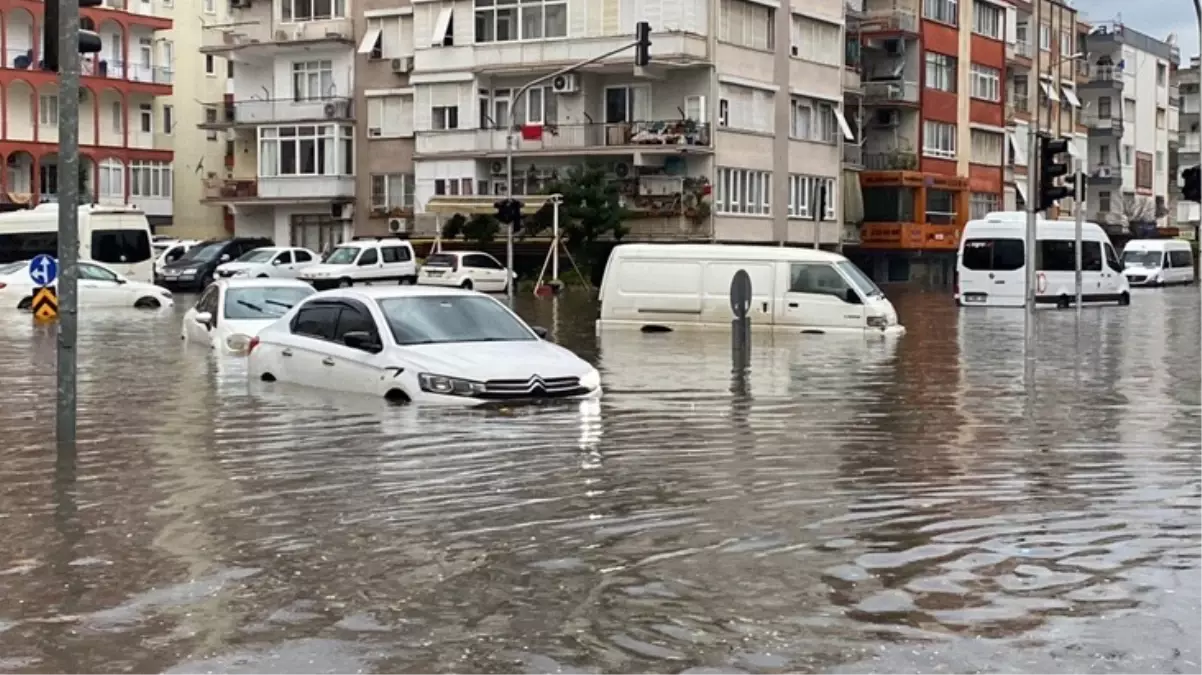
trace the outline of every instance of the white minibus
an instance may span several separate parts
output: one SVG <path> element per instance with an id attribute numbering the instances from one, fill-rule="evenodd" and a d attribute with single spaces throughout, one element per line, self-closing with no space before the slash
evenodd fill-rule
<path id="1" fill-rule="evenodd" d="M 957 258 L 955 298 L 960 306 L 1021 307 L 1025 305 L 1026 289 L 1026 214 L 1021 212 L 990 212 L 984 219 L 968 221 L 964 229 Z M 1037 275 L 1036 303 L 1069 307 L 1075 300 L 1075 224 L 1070 221 L 1040 219 L 1037 223 L 1036 269 Z M 1082 303 L 1110 302 L 1125 305 L 1130 301 L 1129 288 L 1121 263 L 1106 233 L 1097 224 L 1086 222 L 1082 228 Z"/>
<path id="2" fill-rule="evenodd" d="M 151 228 L 145 215 L 141 210 L 128 206 L 85 205 L 78 208 L 79 258 L 103 263 L 128 279 L 152 283 L 154 257 Z M 0 263 L 28 260 L 39 254 L 57 255 L 58 231 L 58 203 L 44 203 L 30 210 L 14 211 L 0 214 Z"/>
<path id="3" fill-rule="evenodd" d="M 1163 239 L 1144 239 L 1130 240 L 1123 249 L 1122 258 L 1124 273 L 1131 286 L 1159 286 L 1192 283 L 1194 271 L 1193 251 L 1189 243 L 1183 240 L 1167 238 Z"/>
<path id="4" fill-rule="evenodd" d="M 608 260 L 600 290 L 601 310 L 596 329 L 619 328 L 649 331 L 705 330 L 730 330 L 733 316 L 730 295 L 732 280 L 736 272 L 745 269 L 751 281 L 751 329 L 819 334 L 828 333 L 899 335 L 905 332 L 891 303 L 862 271 L 841 255 L 808 248 L 707 244 L 626 244 L 615 247 Z"/>

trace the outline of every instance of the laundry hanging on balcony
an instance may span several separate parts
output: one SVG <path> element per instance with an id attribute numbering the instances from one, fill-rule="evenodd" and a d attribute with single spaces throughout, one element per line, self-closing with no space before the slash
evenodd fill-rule
<path id="1" fill-rule="evenodd" d="M 521 126 L 521 136 L 523 141 L 537 141 L 542 139 L 544 130 L 543 125 L 537 124 L 526 124 Z"/>

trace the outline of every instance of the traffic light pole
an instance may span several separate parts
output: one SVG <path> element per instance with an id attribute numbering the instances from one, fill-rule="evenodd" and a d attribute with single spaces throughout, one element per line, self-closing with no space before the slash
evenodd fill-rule
<path id="1" fill-rule="evenodd" d="M 1086 202 L 1084 168 L 1084 162 L 1079 160 L 1075 180 L 1075 227 L 1074 232 L 1075 254 L 1075 310 L 1079 315 L 1082 309 L 1082 291 L 1083 281 L 1082 277 L 1083 259 L 1083 227 L 1085 206 Z"/>
<path id="2" fill-rule="evenodd" d="M 1035 248 L 1037 244 L 1036 233 L 1039 206 L 1042 200 L 1038 175 L 1040 161 L 1038 134 L 1041 117 L 1036 95 L 1035 115 L 1028 129 L 1027 217 L 1025 243 L 1026 258 L 1025 263 L 1025 308 L 1027 317 L 1025 334 L 1029 343 L 1033 335 L 1033 323 L 1035 307 L 1037 277 Z M 1033 56 L 1037 92 L 1042 81 L 1041 58 L 1042 49 L 1037 43 Z M 1042 24 L 1042 2 L 1038 0 L 1034 3 L 1034 24 L 1036 28 L 1036 40 Z M 1027 344 L 1027 354 L 1032 354 L 1031 344 Z"/>
<path id="3" fill-rule="evenodd" d="M 1199 221 L 1195 222 L 1194 243 L 1194 281 L 1197 285 L 1200 280 L 1200 272 L 1202 272 L 1202 260 L 1199 260 L 1202 249 L 1202 204 L 1200 204 L 1200 216 Z M 1202 1 L 1198 0 L 1194 0 L 1194 5 L 1196 14 L 1199 36 L 1199 54 L 1202 58 Z M 1202 194 L 1202 171 L 1200 171 L 1198 176 L 1199 182 L 1199 190 Z"/>
<path id="4" fill-rule="evenodd" d="M 58 2 L 59 117 L 58 122 L 59 193 L 57 250 L 59 266 L 58 290 L 59 312 L 57 349 L 56 443 L 60 454 L 74 452 L 76 440 L 77 387 L 78 275 L 78 218 L 80 161 L 79 145 L 80 57 L 79 51 L 80 25 L 79 4 L 77 0 L 47 0 L 47 4 Z"/>
<path id="5" fill-rule="evenodd" d="M 639 44 L 637 40 L 600 55 L 584 60 L 530 81 L 518 89 L 511 100 L 506 140 L 506 151 L 507 199 L 514 199 L 514 191 L 513 157 L 517 142 L 515 132 L 517 109 L 527 91 L 533 87 L 562 75 L 571 73 L 579 69 L 623 52 Z M 506 265 L 512 275 L 514 268 L 514 235 L 512 223 L 507 229 L 506 250 L 507 256 Z M 514 283 L 509 283 L 507 290 L 507 302 L 511 309 L 514 305 Z"/>

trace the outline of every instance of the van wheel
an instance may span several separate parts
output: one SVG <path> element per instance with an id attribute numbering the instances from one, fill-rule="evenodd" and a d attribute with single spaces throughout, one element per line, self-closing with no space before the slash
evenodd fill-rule
<path id="1" fill-rule="evenodd" d="M 263 372 L 260 377 L 260 380 L 264 382 L 272 382 L 276 381 L 275 376 L 268 372 Z"/>
<path id="2" fill-rule="evenodd" d="M 1058 297 L 1056 305 L 1058 309 L 1065 309 L 1069 308 L 1071 303 L 1069 297 L 1063 294 Z"/>
<path id="3" fill-rule="evenodd" d="M 270 277 L 266 274 L 259 274 L 256 278 L 263 279 L 268 278 Z"/>
<path id="4" fill-rule="evenodd" d="M 1121 306 L 1130 306 L 1130 297 L 1129 293 L 1125 292 L 1120 295 L 1118 304 Z"/>
<path id="5" fill-rule="evenodd" d="M 32 309 L 32 297 L 26 297 L 19 301 L 17 308 L 19 310 L 25 310 L 27 311 Z"/>
<path id="6" fill-rule="evenodd" d="M 402 390 L 397 388 L 392 388 L 383 396 L 388 403 L 396 405 L 404 405 L 411 402 L 411 398 Z"/>
<path id="7" fill-rule="evenodd" d="M 143 297 L 135 302 L 134 307 L 138 309 L 158 309 L 161 305 L 157 299 L 150 297 Z"/>
<path id="8" fill-rule="evenodd" d="M 346 288 L 351 287 L 353 283 L 351 279 L 347 278 L 344 278 L 339 281 L 339 288 Z"/>
<path id="9" fill-rule="evenodd" d="M 466 279 L 461 283 L 461 287 L 465 290 L 472 290 L 474 286 L 471 279 Z"/>

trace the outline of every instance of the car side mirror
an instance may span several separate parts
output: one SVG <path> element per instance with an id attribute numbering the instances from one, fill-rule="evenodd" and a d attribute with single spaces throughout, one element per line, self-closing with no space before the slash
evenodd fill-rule
<path id="1" fill-rule="evenodd" d="M 379 342 L 373 335 L 366 331 L 349 331 L 343 335 L 343 343 L 348 347 L 372 353 L 376 353 L 382 350 L 382 346 Z"/>
<path id="2" fill-rule="evenodd" d="M 128 280 L 124 278 L 120 277 L 116 277 L 115 279 L 115 283 L 119 285 L 123 285 L 128 283 Z"/>
<path id="3" fill-rule="evenodd" d="M 849 304 L 862 304 L 862 301 L 859 295 L 855 289 L 849 287 L 844 291 L 843 298 L 844 301 Z"/>
<path id="4" fill-rule="evenodd" d="M 272 261 L 272 265 L 277 266 L 283 264 L 283 260 L 277 258 Z"/>
<path id="5" fill-rule="evenodd" d="M 222 254 L 219 259 L 219 262 L 227 262 L 231 259 L 229 254 Z"/>
<path id="6" fill-rule="evenodd" d="M 532 329 L 534 332 L 540 339 L 545 340 L 548 338 L 548 331 L 546 328 L 539 326 L 533 326 Z"/>
<path id="7" fill-rule="evenodd" d="M 194 317 L 194 319 L 198 324 L 205 325 L 206 327 L 210 325 L 212 321 L 212 314 L 208 312 L 197 312 Z"/>

